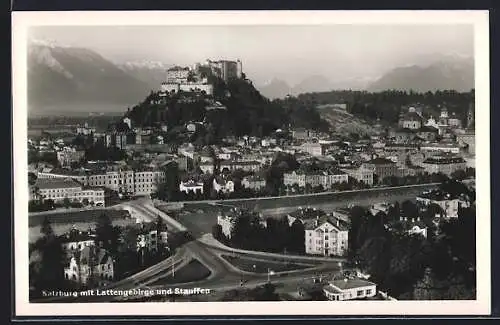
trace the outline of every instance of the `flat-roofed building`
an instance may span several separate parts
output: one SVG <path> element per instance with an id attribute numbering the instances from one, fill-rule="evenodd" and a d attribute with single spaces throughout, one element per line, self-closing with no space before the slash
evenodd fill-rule
<path id="1" fill-rule="evenodd" d="M 362 299 L 370 297 L 374 297 L 377 293 L 377 287 L 375 283 L 361 279 L 349 279 L 342 279 L 334 280 L 330 281 L 328 285 L 323 288 L 323 291 L 328 300 L 335 301 L 342 301 L 351 300 Z"/>

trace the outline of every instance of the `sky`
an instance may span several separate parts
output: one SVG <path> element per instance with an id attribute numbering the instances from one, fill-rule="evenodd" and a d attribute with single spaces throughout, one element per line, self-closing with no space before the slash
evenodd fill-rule
<path id="1" fill-rule="evenodd" d="M 134 26 L 130 27 L 112 26 L 47 26 L 32 28 L 30 32 L 30 39 L 50 41 L 60 45 L 82 47 L 94 50 L 106 58 L 116 63 L 147 60 L 186 66 L 209 59 L 241 59 L 243 63 L 243 70 L 255 83 L 264 83 L 273 78 L 281 79 L 293 85 L 313 75 L 322 75 L 332 80 L 342 80 L 348 78 L 376 78 L 393 68 L 406 65 L 429 63 L 439 55 L 455 54 L 472 57 L 474 52 L 473 39 L 473 25 L 427 25 L 357 25 L 259 26 Z"/>

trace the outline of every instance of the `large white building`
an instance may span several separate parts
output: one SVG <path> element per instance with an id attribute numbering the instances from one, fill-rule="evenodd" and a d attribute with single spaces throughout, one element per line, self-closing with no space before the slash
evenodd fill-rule
<path id="1" fill-rule="evenodd" d="M 309 171 L 298 170 L 287 173 L 284 173 L 284 186 L 292 186 L 296 184 L 300 187 L 304 187 L 309 184 L 313 188 L 320 185 L 326 189 L 331 188 L 332 185 L 341 183 L 348 182 L 349 175 L 343 171 L 339 170 L 315 171 Z"/>
<path id="2" fill-rule="evenodd" d="M 363 183 L 366 185 L 372 186 L 374 181 L 373 176 L 375 175 L 374 174 L 373 170 L 368 169 L 361 166 L 362 167 L 348 168 L 341 168 L 341 170 L 350 176 L 358 181 Z"/>
<path id="3" fill-rule="evenodd" d="M 416 201 L 421 204 L 425 206 L 429 206 L 431 204 L 436 204 L 441 207 L 444 213 L 446 218 L 458 218 L 458 212 L 460 207 L 468 207 L 469 205 L 467 201 L 456 197 L 452 197 L 450 194 L 435 190 L 433 191 L 425 192 L 416 197 Z"/>
<path id="4" fill-rule="evenodd" d="M 72 149 L 74 150 L 66 150 L 58 151 L 57 154 L 57 158 L 62 167 L 70 166 L 72 162 L 78 162 L 82 160 L 85 156 L 85 151 L 81 150 L 76 150 Z"/>
<path id="5" fill-rule="evenodd" d="M 204 189 L 204 185 L 203 182 L 194 180 L 188 180 L 186 181 L 182 181 L 179 185 L 179 191 L 187 194 L 191 193 L 195 194 L 199 193 L 203 194 Z"/>
<path id="6" fill-rule="evenodd" d="M 344 221 L 330 216 L 322 216 L 318 215 L 316 218 L 303 220 L 305 231 L 305 250 L 306 254 L 329 256 L 344 256 L 347 254 L 348 246 L 348 227 Z"/>
<path id="7" fill-rule="evenodd" d="M 301 151 L 305 152 L 311 155 L 312 156 L 320 156 L 324 155 L 324 145 L 321 144 L 316 142 L 306 142 L 296 148 L 297 149 Z"/>
<path id="8" fill-rule="evenodd" d="M 38 179 L 34 186 L 35 186 L 38 197 L 45 200 L 50 199 L 57 203 L 62 203 L 65 199 L 69 199 L 72 202 L 79 202 L 84 203 L 85 201 L 91 204 L 93 203 L 97 206 L 105 206 L 105 196 L 104 189 L 100 188 L 85 188 L 79 183 L 69 178 L 54 178 L 52 179 Z"/>
<path id="9" fill-rule="evenodd" d="M 62 171 L 58 172 L 38 172 L 38 179 L 62 179 L 69 178 L 74 180 L 85 186 L 98 187 L 104 187 L 117 192 L 141 196 L 148 195 L 157 191 L 158 185 L 166 181 L 166 176 L 164 171 L 155 169 L 135 170 L 122 169 L 122 170 L 92 173 L 67 173 Z"/>
<path id="10" fill-rule="evenodd" d="M 437 173 L 441 173 L 449 176 L 453 173 L 458 170 L 465 170 L 467 167 L 467 163 L 462 157 L 456 156 L 440 155 L 442 156 L 433 156 L 428 158 L 423 161 L 421 165 L 425 170 L 429 174 Z"/>

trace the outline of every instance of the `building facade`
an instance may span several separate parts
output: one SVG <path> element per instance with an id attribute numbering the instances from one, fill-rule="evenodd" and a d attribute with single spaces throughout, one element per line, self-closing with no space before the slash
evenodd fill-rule
<path id="1" fill-rule="evenodd" d="M 386 177 L 399 176 L 398 168 L 397 164 L 389 159 L 383 158 L 376 158 L 362 164 L 363 168 L 372 172 L 376 175 L 379 183 L 381 183 Z"/>
<path id="2" fill-rule="evenodd" d="M 462 157 L 450 156 L 434 156 L 428 158 L 423 161 L 422 165 L 427 173 L 431 174 L 436 173 L 441 173 L 449 176 L 453 173 L 458 170 L 465 170 L 467 166 L 466 161 Z"/>
<path id="3" fill-rule="evenodd" d="M 342 220 L 330 217 L 317 217 L 316 219 L 308 220 L 304 220 L 305 232 L 305 250 L 306 254 L 329 256 L 343 256 L 347 254 L 348 248 L 348 230 L 343 221 Z"/>
<path id="4" fill-rule="evenodd" d="M 105 206 L 105 196 L 104 189 L 98 188 L 86 188 L 77 182 L 71 179 L 57 178 L 52 179 L 38 179 L 35 185 L 38 197 L 44 200 L 50 199 L 57 203 L 63 203 L 67 199 L 71 202 L 75 202 L 95 204 L 97 206 Z"/>

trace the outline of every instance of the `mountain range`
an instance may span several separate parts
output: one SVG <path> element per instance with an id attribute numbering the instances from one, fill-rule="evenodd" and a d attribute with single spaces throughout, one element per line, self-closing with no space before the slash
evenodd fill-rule
<path id="1" fill-rule="evenodd" d="M 422 92 L 441 90 L 455 90 L 461 92 L 466 92 L 474 88 L 474 62 L 473 58 L 456 54 L 448 54 L 444 55 L 436 54 L 419 58 L 420 64 L 413 64 L 392 69 L 378 78 L 371 77 L 355 78 L 331 79 L 321 75 L 315 75 L 305 79 L 297 84 L 292 86 L 282 80 L 275 78 L 257 87 L 264 96 L 271 98 L 282 98 L 289 94 L 295 96 L 304 93 L 346 89 L 357 90 L 364 90 L 375 92 L 394 89 L 399 90 Z"/>
<path id="2" fill-rule="evenodd" d="M 46 114 L 58 112 L 72 113 L 85 111 L 90 112 L 100 111 L 104 112 L 123 111 L 144 99 L 152 90 L 156 90 L 164 79 L 165 70 L 170 66 L 162 62 L 142 61 L 116 64 L 90 49 L 65 46 L 33 41 L 28 44 L 28 108 L 31 114 Z M 302 93 L 327 91 L 335 89 L 348 89 L 378 91 L 388 89 L 402 89 L 420 91 L 443 89 L 454 89 L 460 91 L 467 91 L 474 87 L 474 68 L 472 59 L 452 56 L 432 61 L 425 65 L 411 65 L 393 69 L 379 78 L 343 78 L 337 79 L 320 75 L 311 75 L 291 87 L 286 81 L 275 78 L 266 83 L 255 87 L 267 98 L 282 98 L 289 94 L 296 95 Z"/>
<path id="3" fill-rule="evenodd" d="M 51 113 L 57 111 L 65 111 L 70 112 L 76 108 L 91 111 L 106 111 L 110 106 L 113 111 L 118 106 L 132 105 L 140 101 L 150 92 L 153 83 L 151 80 L 155 74 L 154 70 L 147 68 L 149 75 L 145 76 L 143 72 L 144 67 L 128 66 L 120 66 L 110 61 L 93 51 L 85 48 L 65 47 L 37 43 L 29 44 L 27 61 L 28 73 L 28 107 L 31 112 L 40 113 L 44 111 Z"/>

